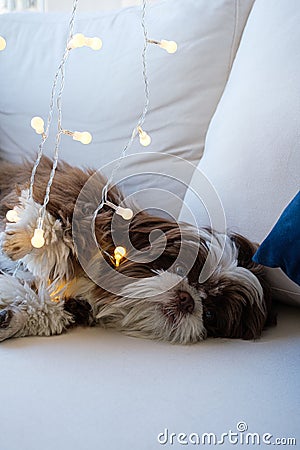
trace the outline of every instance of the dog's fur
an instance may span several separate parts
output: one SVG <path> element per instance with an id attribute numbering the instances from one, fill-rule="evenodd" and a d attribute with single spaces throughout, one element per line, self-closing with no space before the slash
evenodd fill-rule
<path id="1" fill-rule="evenodd" d="M 136 212 L 129 224 L 115 214 L 113 209 L 105 205 L 100 211 L 95 221 L 95 235 L 103 254 L 91 249 L 90 234 L 91 216 L 106 180 L 94 171 L 75 168 L 60 162 L 53 183 L 44 223 L 46 245 L 40 249 L 33 249 L 31 242 L 52 164 L 48 158 L 42 158 L 35 179 L 33 199 L 27 197 L 32 164 L 28 162 L 21 165 L 2 163 L 0 171 L 0 218 L 2 222 L 0 268 L 0 341 L 15 336 L 58 334 L 75 324 L 113 327 L 132 336 L 170 341 L 183 344 L 195 342 L 210 336 L 232 338 L 257 339 L 268 323 L 273 321 L 270 292 L 263 278 L 262 267 L 251 261 L 257 246 L 238 234 L 224 235 L 208 229 L 196 230 L 187 225 L 179 225 L 171 220 L 153 216 L 145 211 Z M 112 255 L 115 247 L 112 223 L 121 246 L 123 237 L 128 234 L 132 249 L 116 269 L 107 254 Z M 208 256 L 213 270 L 208 279 L 203 282 L 199 281 L 199 276 Z M 119 206 L 123 200 L 121 193 L 114 187 L 108 190 L 108 200 Z M 72 223 L 76 202 L 88 180 L 89 190 L 83 197 L 76 222 Z M 8 223 L 5 218 L 6 211 L 15 208 L 21 219 L 16 223 Z M 164 234 L 151 243 L 151 233 L 156 229 Z M 78 258 L 78 251 L 84 255 L 84 269 Z M 150 260 L 146 262 L 139 252 L 146 252 Z"/>

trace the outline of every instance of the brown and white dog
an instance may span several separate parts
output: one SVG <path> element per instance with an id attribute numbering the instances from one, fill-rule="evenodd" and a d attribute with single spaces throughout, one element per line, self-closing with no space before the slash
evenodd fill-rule
<path id="1" fill-rule="evenodd" d="M 216 337 L 255 339 L 259 337 L 264 327 L 272 322 L 270 291 L 263 278 L 262 268 L 250 260 L 257 247 L 239 234 L 223 235 L 208 229 L 195 230 L 190 226 L 152 215 L 145 211 L 134 210 L 134 216 L 128 223 L 106 204 L 99 212 L 94 223 L 94 235 L 91 231 L 92 216 L 106 180 L 95 171 L 75 168 L 65 163 L 59 163 L 54 180 L 44 221 L 45 245 L 39 249 L 32 247 L 31 240 L 36 224 L 52 165 L 49 159 L 43 158 L 36 174 L 32 199 L 27 196 L 32 164 L 15 165 L 2 162 L 0 172 L 0 217 L 1 221 L 0 290 L 0 342 L 11 337 L 59 334 L 76 324 L 101 326 L 115 328 L 131 336 L 161 340 L 184 344 L 196 342 L 211 336 Z M 117 268 L 113 263 L 113 256 L 116 245 L 123 245 L 130 250 Z M 108 190 L 108 200 L 116 205 L 122 204 L 123 198 L 117 187 Z M 5 219 L 6 212 L 13 208 L 20 218 L 12 224 Z M 201 274 L 205 264 L 209 269 L 209 277 L 201 281 Z"/>

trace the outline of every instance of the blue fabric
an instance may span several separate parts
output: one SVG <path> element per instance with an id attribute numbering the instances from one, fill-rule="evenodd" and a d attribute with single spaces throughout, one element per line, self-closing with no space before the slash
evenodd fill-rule
<path id="1" fill-rule="evenodd" d="M 254 262 L 270 267 L 280 267 L 290 279 L 300 285 L 300 190 L 298 193 L 285 209 L 277 222 L 269 234 L 259 247 L 253 258 Z"/>

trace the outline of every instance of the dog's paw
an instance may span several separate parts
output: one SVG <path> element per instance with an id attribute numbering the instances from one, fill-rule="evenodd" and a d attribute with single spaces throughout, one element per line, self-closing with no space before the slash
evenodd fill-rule
<path id="1" fill-rule="evenodd" d="M 30 231 L 22 228 L 14 230 L 8 230 L 4 232 L 2 242 L 2 248 L 5 254 L 11 259 L 15 261 L 21 259 L 29 253 L 30 253 L 32 249 L 31 241 L 31 237 Z"/>
<path id="2" fill-rule="evenodd" d="M 19 333 L 23 328 L 26 321 L 26 314 L 19 310 L 15 308 L 7 308 L 0 311 L 0 342 L 12 337 Z"/>

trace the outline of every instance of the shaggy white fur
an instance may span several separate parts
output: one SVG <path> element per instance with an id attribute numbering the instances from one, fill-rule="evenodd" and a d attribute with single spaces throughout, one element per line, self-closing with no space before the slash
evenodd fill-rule
<path id="1" fill-rule="evenodd" d="M 165 271 L 157 271 L 157 275 L 153 277 L 145 278 L 130 284 L 121 291 L 121 297 L 114 302 L 102 307 L 97 315 L 97 319 L 103 320 L 108 317 L 114 325 L 122 331 L 129 335 L 142 337 L 145 332 L 144 338 L 151 336 L 154 339 L 163 339 L 166 332 L 171 342 L 179 342 L 183 343 L 194 342 L 204 339 L 206 336 L 206 332 L 203 322 L 203 315 L 202 298 L 205 297 L 205 293 L 201 293 L 191 286 L 186 279 L 176 274 Z M 179 291 L 184 291 L 190 294 L 195 303 L 193 314 L 189 315 L 182 314 L 178 314 L 176 296 Z"/>
<path id="2" fill-rule="evenodd" d="M 70 265 L 68 259 L 71 253 L 74 249 L 73 242 L 68 238 L 63 230 L 60 221 L 54 219 L 52 215 L 46 212 L 43 226 L 44 232 L 45 244 L 42 249 L 32 249 L 30 241 L 36 227 L 41 206 L 31 198 L 28 199 L 28 190 L 23 190 L 19 199 L 19 204 L 14 208 L 17 213 L 19 218 L 18 222 L 14 223 L 6 223 L 5 236 L 6 244 L 9 244 L 12 249 L 12 256 L 14 256 L 14 247 L 21 248 L 25 254 L 18 258 L 33 275 L 40 279 L 48 279 L 50 275 L 55 279 L 60 278 L 70 278 Z"/>
<path id="3" fill-rule="evenodd" d="M 33 290 L 29 284 L 14 276 L 2 274 L 0 277 L 0 309 L 13 312 L 13 314 L 8 327 L 4 328 L 0 328 L 0 341 L 13 336 L 18 337 L 32 335 L 47 336 L 62 333 L 63 330 L 74 321 L 73 316 L 64 310 L 64 302 L 61 300 L 56 301 L 52 291 L 54 286 L 45 287 L 42 282 L 38 289 Z"/>

